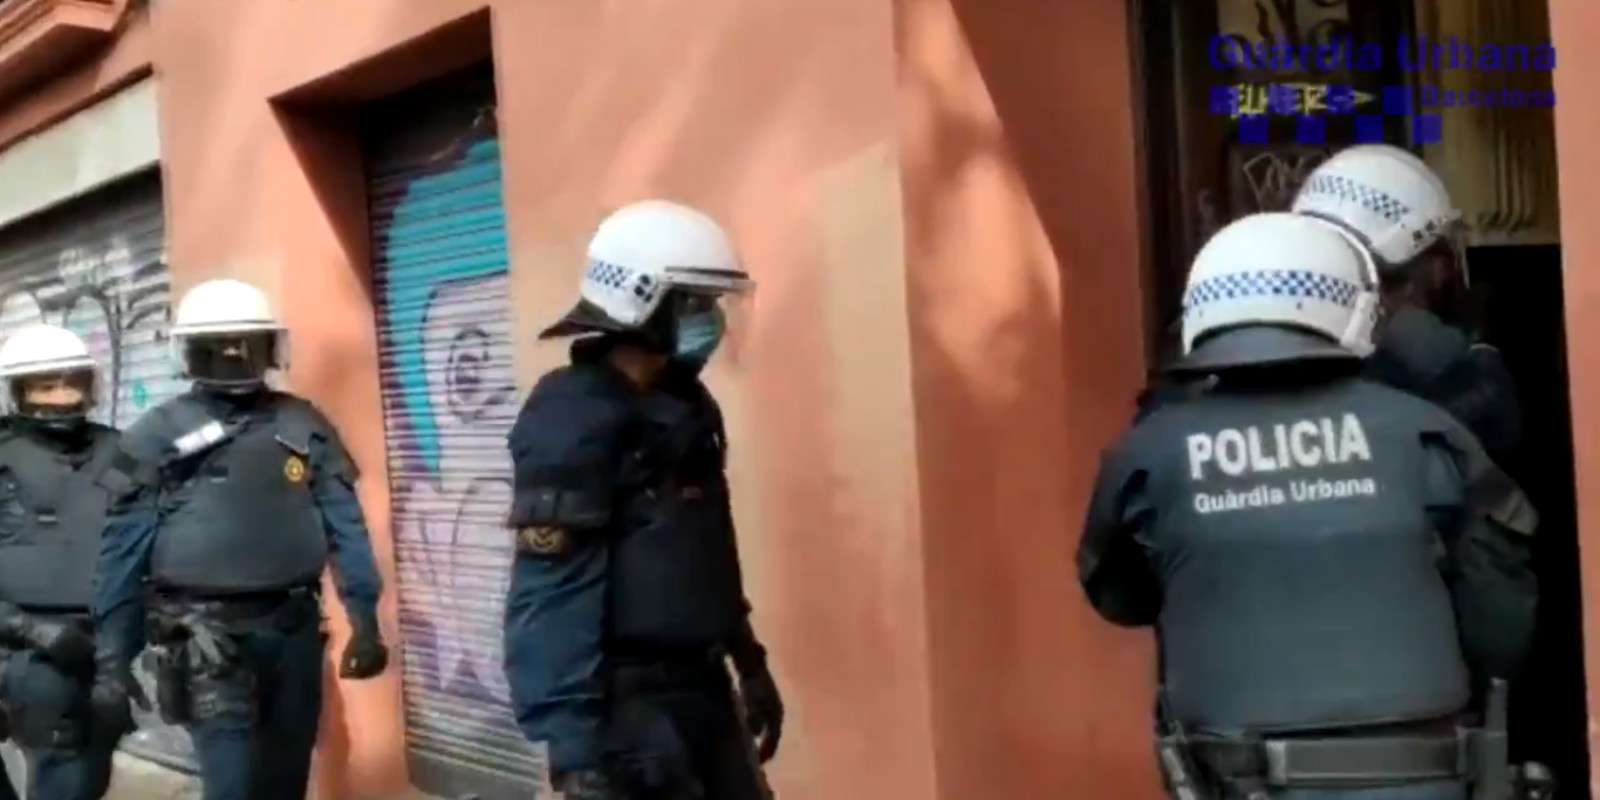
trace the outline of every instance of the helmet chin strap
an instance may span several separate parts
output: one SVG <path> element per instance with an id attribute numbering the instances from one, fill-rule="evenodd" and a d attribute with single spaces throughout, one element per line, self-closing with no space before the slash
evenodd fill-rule
<path id="1" fill-rule="evenodd" d="M 1343 239 L 1360 261 L 1363 283 L 1354 300 L 1351 317 L 1339 341 L 1340 346 L 1363 358 L 1371 354 L 1375 349 L 1373 335 L 1381 305 L 1379 268 L 1369 244 L 1359 234 L 1343 224 L 1324 219 Z"/>
<path id="2" fill-rule="evenodd" d="M 206 392 L 220 396 L 241 397 L 246 397 L 255 395 L 266 390 L 268 386 L 265 376 L 258 379 L 244 380 L 227 380 L 193 379 L 194 384 Z"/>
<path id="3" fill-rule="evenodd" d="M 88 417 L 84 414 L 63 414 L 52 416 L 41 416 L 18 414 L 11 423 L 20 432 L 58 444 L 69 449 L 74 449 L 82 445 L 86 440 L 85 434 L 88 430 Z"/>
<path id="4" fill-rule="evenodd" d="M 1376 292 L 1368 290 L 1360 293 L 1356 299 L 1349 324 L 1340 339 L 1340 345 L 1363 358 L 1371 354 L 1375 348 L 1372 338 L 1379 305 L 1379 297 Z"/>

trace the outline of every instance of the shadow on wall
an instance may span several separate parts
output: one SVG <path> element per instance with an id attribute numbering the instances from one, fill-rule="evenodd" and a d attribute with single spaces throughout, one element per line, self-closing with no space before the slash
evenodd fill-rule
<path id="1" fill-rule="evenodd" d="M 900 5 L 903 91 L 929 107 L 917 110 L 929 138 L 908 143 L 904 157 L 913 335 L 916 342 L 923 512 L 928 524 L 928 581 L 941 790 L 953 796 L 976 794 L 1066 796 L 1092 787 L 1110 797 L 1153 797 L 1158 792 L 1149 751 L 1151 658 L 1146 635 L 1119 638 L 1082 601 L 1072 557 L 1100 448 L 1110 433 L 1124 429 L 1142 373 L 1142 309 L 1129 66 L 1123 2 L 1048 4 L 986 0 L 904 0 Z M 949 56 L 957 48 L 971 53 L 970 65 Z M 964 231 L 973 244 L 947 238 L 947 231 Z"/>

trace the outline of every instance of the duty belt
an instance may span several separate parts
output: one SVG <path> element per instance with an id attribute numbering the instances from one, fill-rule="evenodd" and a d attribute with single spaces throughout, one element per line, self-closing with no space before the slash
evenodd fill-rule
<path id="1" fill-rule="evenodd" d="M 177 618 L 184 617 L 210 620 L 227 625 L 261 625 L 290 627 L 320 612 L 320 587 L 306 586 L 287 589 L 224 595 L 183 593 L 157 588 L 149 599 L 150 608 L 156 616 Z"/>
<path id="2" fill-rule="evenodd" d="M 1164 778 L 1180 800 L 1200 800 L 1205 784 L 1218 784 L 1251 800 L 1266 800 L 1266 789 L 1297 785 L 1377 785 L 1457 779 L 1470 784 L 1472 800 L 1510 800 L 1515 789 L 1514 775 L 1508 760 L 1508 684 L 1503 679 L 1491 679 L 1483 706 L 1482 726 L 1474 728 L 1456 727 L 1450 719 L 1381 729 L 1346 730 L 1343 736 L 1316 737 L 1192 735 L 1170 717 L 1164 688 L 1158 694 L 1158 746 Z M 1530 775 L 1524 779 L 1522 790 L 1532 796 L 1551 787 L 1548 776 L 1536 779 Z"/>
<path id="3" fill-rule="evenodd" d="M 724 661 L 725 655 L 719 647 L 704 647 L 640 648 L 614 645 L 607 653 L 609 687 L 618 694 L 629 694 L 679 690 L 689 687 L 711 685 L 728 678 Z"/>
<path id="4" fill-rule="evenodd" d="M 1473 731 L 1463 731 L 1457 734 L 1423 734 L 1321 739 L 1215 739 L 1192 735 L 1186 744 L 1195 761 L 1220 779 L 1255 778 L 1272 787 L 1313 784 L 1381 784 L 1469 778 L 1475 774 Z"/>

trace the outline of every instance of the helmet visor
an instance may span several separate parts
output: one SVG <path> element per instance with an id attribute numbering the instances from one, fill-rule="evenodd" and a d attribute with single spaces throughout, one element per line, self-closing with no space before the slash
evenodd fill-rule
<path id="1" fill-rule="evenodd" d="M 95 369 L 84 368 L 64 371 L 17 376 L 9 379 L 7 397 L 11 411 L 25 417 L 46 420 L 79 419 L 87 416 L 95 405 L 97 388 Z"/>
<path id="2" fill-rule="evenodd" d="M 754 292 L 756 284 L 745 271 L 738 270 L 698 267 L 668 267 L 665 271 L 665 277 L 668 284 L 674 288 L 686 291 L 697 291 L 717 294 L 748 295 Z"/>
<path id="3" fill-rule="evenodd" d="M 197 383 L 224 388 L 247 388 L 262 385 L 269 371 L 285 366 L 281 331 L 252 331 L 239 333 L 197 334 L 181 338 L 181 352 L 186 375 Z"/>
<path id="4" fill-rule="evenodd" d="M 746 363 L 748 356 L 748 331 L 753 283 L 744 291 L 708 290 L 695 287 L 677 287 L 668 297 L 666 310 L 674 321 L 675 337 L 679 354 L 704 365 L 714 353 L 722 354 L 730 365 L 737 367 Z"/>

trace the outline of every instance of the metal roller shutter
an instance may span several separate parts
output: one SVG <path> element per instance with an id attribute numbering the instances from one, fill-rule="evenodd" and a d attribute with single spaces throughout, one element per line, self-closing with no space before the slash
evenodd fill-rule
<path id="1" fill-rule="evenodd" d="M 387 101 L 366 116 L 373 278 L 379 322 L 379 348 L 398 569 L 408 747 L 413 780 L 424 790 L 450 796 L 469 793 L 488 800 L 530 797 L 543 778 L 542 762 L 514 725 L 501 666 L 501 615 L 512 555 L 501 521 L 510 501 L 510 462 L 503 440 L 516 414 L 506 236 L 501 194 L 500 146 L 493 129 L 493 78 L 475 71 Z"/>
<path id="2" fill-rule="evenodd" d="M 0 339 L 28 324 L 43 322 L 65 326 L 82 336 L 101 365 L 102 375 L 97 420 L 124 429 L 146 410 L 185 388 L 166 343 L 172 309 L 166 255 L 164 219 L 159 172 L 151 171 L 125 179 L 0 230 Z M 186 769 L 193 765 L 188 737 L 178 728 L 162 725 L 156 714 L 140 714 L 141 730 L 124 741 L 126 751 Z M 148 673 L 140 674 L 148 690 L 152 686 Z"/>

